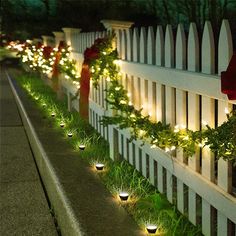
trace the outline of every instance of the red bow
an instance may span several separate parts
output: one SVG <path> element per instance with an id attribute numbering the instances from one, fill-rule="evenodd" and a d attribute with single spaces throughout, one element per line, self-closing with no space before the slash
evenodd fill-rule
<path id="1" fill-rule="evenodd" d="M 235 100 L 236 98 L 236 54 L 233 54 L 232 58 L 231 58 L 230 62 L 226 71 L 221 72 L 221 92 L 225 94 L 227 94 L 229 100 Z"/>

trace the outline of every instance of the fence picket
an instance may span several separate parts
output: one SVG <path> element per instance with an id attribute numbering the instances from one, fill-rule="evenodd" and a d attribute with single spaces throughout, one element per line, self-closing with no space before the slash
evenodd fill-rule
<path id="1" fill-rule="evenodd" d="M 229 162 L 222 159 L 218 160 L 218 180 L 217 182 L 218 186 L 219 186 L 227 192 L 231 193 L 232 189 L 232 164 Z M 221 125 L 224 121 L 228 120 L 227 119 L 225 112 L 225 108 L 226 109 L 230 111 L 232 110 L 232 105 L 227 103 L 227 102 L 222 101 L 218 101 L 218 125 Z"/>
<path id="2" fill-rule="evenodd" d="M 199 70 L 199 42 L 197 28 L 195 23 L 190 23 L 188 39 L 187 57 L 188 64 L 187 62 L 188 67 L 187 67 L 189 71 L 194 71 L 198 72 Z"/>
<path id="3" fill-rule="evenodd" d="M 140 40 L 138 30 L 138 28 L 134 28 L 133 35 L 133 60 L 134 62 L 138 62 L 140 57 L 139 56 L 140 52 L 140 48 L 139 46 Z"/>
<path id="4" fill-rule="evenodd" d="M 158 190 L 161 194 L 162 193 L 164 192 L 163 177 L 163 169 L 162 165 L 158 163 L 157 171 L 158 173 L 157 172 L 158 180 Z"/>
<path id="5" fill-rule="evenodd" d="M 171 172 L 167 170 L 166 176 L 167 180 L 167 189 L 166 187 L 167 191 L 167 198 L 169 201 L 169 202 L 173 203 L 173 181 L 172 174 Z"/>
<path id="6" fill-rule="evenodd" d="M 153 27 L 151 26 L 148 27 L 147 45 L 147 63 L 150 64 L 155 64 L 155 43 L 154 34 Z"/>
<path id="7" fill-rule="evenodd" d="M 164 39 L 163 30 L 161 26 L 157 26 L 156 41 L 156 65 L 161 66 L 165 65 L 164 64 Z"/>
<path id="8" fill-rule="evenodd" d="M 202 40 L 202 67 L 202 72 L 205 73 L 214 74 L 215 72 L 215 48 L 214 37 L 212 27 L 210 22 L 208 21 L 205 22 L 205 23 Z"/>
<path id="9" fill-rule="evenodd" d="M 164 111 L 163 105 L 165 97 L 164 94 L 164 90 L 162 85 L 158 83 L 156 83 L 156 119 L 157 121 L 161 121 L 162 123 L 163 119 L 163 109 Z"/>
<path id="10" fill-rule="evenodd" d="M 121 48 L 120 57 L 122 60 L 126 60 L 127 50 L 127 41 L 126 32 L 125 30 L 121 30 L 120 35 L 121 33 Z"/>
<path id="11" fill-rule="evenodd" d="M 127 55 L 126 60 L 131 61 L 132 61 L 133 58 L 132 53 L 133 50 L 131 49 L 133 49 L 132 44 L 132 31 L 131 29 L 127 29 L 126 31 L 127 43 L 127 50 L 126 48 L 127 52 Z"/>
<path id="12" fill-rule="evenodd" d="M 140 42 L 139 46 L 140 50 L 140 63 L 146 63 L 147 61 L 147 39 L 145 27 L 141 27 L 140 38 Z"/>
<path id="13" fill-rule="evenodd" d="M 186 39 L 184 29 L 182 24 L 179 24 L 178 26 L 176 40 L 176 54 L 175 52 L 176 68 L 179 69 L 186 69 Z"/>
<path id="14" fill-rule="evenodd" d="M 202 233 L 207 236 L 210 236 L 211 234 L 211 226 L 212 228 L 211 221 L 212 217 L 211 206 L 207 201 L 203 199 L 202 202 Z"/>
<path id="15" fill-rule="evenodd" d="M 214 156 L 209 147 L 207 146 L 202 149 L 202 175 L 211 181 L 214 181 L 215 176 L 214 169 Z M 202 96 L 202 121 L 203 123 L 206 122 L 210 127 L 214 127 L 214 100 L 211 98 L 207 98 L 209 97 Z M 204 125 L 204 124 L 201 125 L 205 126 Z"/>
<path id="16" fill-rule="evenodd" d="M 233 45 L 232 36 L 228 20 L 223 20 L 222 23 L 220 31 L 218 47 L 218 71 L 220 75 L 220 72 L 226 70 L 226 69 L 231 58 L 233 53 Z"/>
<path id="17" fill-rule="evenodd" d="M 167 25 L 166 27 L 165 38 L 165 67 L 174 67 L 174 42 L 172 29 L 171 25 Z"/>

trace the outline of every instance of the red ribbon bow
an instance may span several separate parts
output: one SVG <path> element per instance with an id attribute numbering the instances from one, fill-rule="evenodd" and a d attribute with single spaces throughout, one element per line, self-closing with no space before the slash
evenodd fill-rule
<path id="1" fill-rule="evenodd" d="M 236 100 L 236 54 L 233 54 L 232 58 L 231 58 L 230 62 L 226 71 L 221 72 L 221 92 L 225 94 L 227 94 L 229 100 Z"/>

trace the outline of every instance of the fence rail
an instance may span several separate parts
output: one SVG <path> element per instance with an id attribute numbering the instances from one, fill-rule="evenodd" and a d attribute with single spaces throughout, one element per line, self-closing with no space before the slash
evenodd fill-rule
<path id="1" fill-rule="evenodd" d="M 137 109 L 143 107 L 143 114 L 149 114 L 153 121 L 161 121 L 173 125 L 183 125 L 192 130 L 202 130 L 202 120 L 206 121 L 211 127 L 215 127 L 223 123 L 226 119 L 225 108 L 229 110 L 235 109 L 236 101 L 229 101 L 226 95 L 221 93 L 219 76 L 227 67 L 233 52 L 232 38 L 228 21 L 224 20 L 221 27 L 219 39 L 215 40 L 211 23 L 206 21 L 201 40 L 194 23 L 191 23 L 187 35 L 182 25 L 178 25 L 176 36 L 172 30 L 172 26 L 166 25 L 165 33 L 160 25 L 156 29 L 152 27 L 137 29 L 116 29 L 117 41 L 117 47 L 121 60 L 120 68 L 122 75 L 121 82 L 130 94 L 131 101 Z M 236 178 L 235 170 L 230 163 L 221 159 L 217 161 L 208 147 L 202 148 L 196 146 L 196 152 L 193 157 L 186 158 L 181 148 L 171 155 L 158 148 L 152 150 L 149 144 L 142 145 L 140 140 L 129 142 L 130 134 L 129 130 L 119 130 L 114 126 L 104 127 L 98 122 L 102 117 L 111 113 L 106 104 L 104 88 L 108 86 L 105 78 L 100 81 L 99 88 L 95 90 L 91 83 L 89 121 L 110 144 L 110 151 L 112 159 L 120 156 L 125 159 L 145 176 L 162 193 L 166 194 L 169 201 L 176 204 L 179 211 L 186 214 L 193 224 L 201 224 L 203 235 L 236 235 L 236 200 L 235 196 Z M 78 66 L 81 67 L 83 59 L 83 53 L 86 48 L 91 46 L 96 38 L 105 36 L 107 32 L 98 32 L 82 33 L 78 31 L 71 31 L 72 33 L 66 35 L 66 41 L 70 43 L 73 49 L 72 57 L 78 61 Z M 68 99 L 74 90 L 62 82 L 67 91 Z M 219 42 L 217 51 L 215 42 Z"/>

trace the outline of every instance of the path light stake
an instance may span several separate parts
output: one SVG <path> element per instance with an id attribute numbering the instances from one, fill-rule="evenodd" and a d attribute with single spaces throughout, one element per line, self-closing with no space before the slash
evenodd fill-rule
<path id="1" fill-rule="evenodd" d="M 147 225 L 146 228 L 149 234 L 155 234 L 157 229 L 157 226 L 155 225 Z"/>
<path id="2" fill-rule="evenodd" d="M 69 136 L 70 138 L 74 135 L 73 134 L 72 132 L 68 132 L 67 136 L 68 134 L 68 138 Z"/>
<path id="3" fill-rule="evenodd" d="M 55 115 L 55 112 L 52 112 L 51 115 L 51 117 L 55 117 L 56 113 Z"/>
<path id="4" fill-rule="evenodd" d="M 103 170 L 104 166 L 104 164 L 100 163 L 98 163 L 95 165 L 97 170 Z"/>
<path id="5" fill-rule="evenodd" d="M 85 145 L 81 144 L 80 146 L 79 144 L 79 149 L 82 150 L 86 149 L 85 148 Z"/>
<path id="6" fill-rule="evenodd" d="M 119 196 L 122 201 L 127 201 L 129 196 L 130 195 L 126 192 L 121 192 L 120 191 Z"/>

